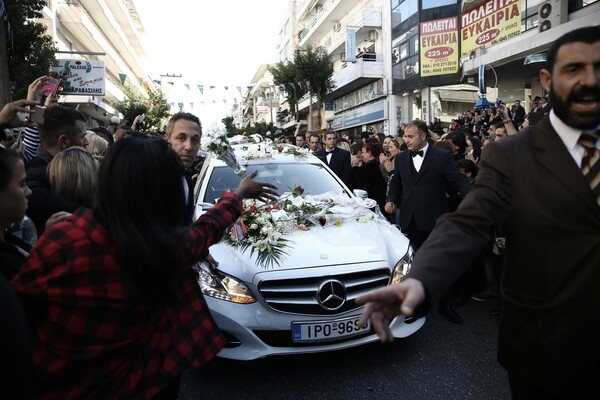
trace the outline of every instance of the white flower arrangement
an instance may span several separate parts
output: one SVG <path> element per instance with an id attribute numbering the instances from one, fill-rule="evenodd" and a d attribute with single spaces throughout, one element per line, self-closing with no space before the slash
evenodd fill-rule
<path id="1" fill-rule="evenodd" d="M 327 193 L 317 196 L 303 195 L 304 189 L 298 185 L 290 192 L 282 194 L 277 201 L 266 203 L 250 199 L 244 200 L 244 211 L 241 217 L 228 230 L 224 236 L 224 242 L 236 248 L 240 248 L 242 252 L 249 250 L 251 255 L 257 253 L 257 263 L 266 269 L 280 263 L 287 254 L 286 249 L 291 246 L 292 241 L 283 237 L 296 230 L 306 231 L 315 226 L 325 228 L 331 226 L 341 227 L 346 221 L 356 221 L 360 223 L 366 223 L 375 219 L 384 219 L 370 210 L 364 200 L 331 193 Z"/>
<path id="2" fill-rule="evenodd" d="M 208 151 L 214 154 L 216 158 L 217 158 L 233 169 L 236 174 L 241 177 L 245 176 L 246 172 L 246 169 L 240 165 L 228 140 L 223 123 L 214 123 L 208 128 L 206 133 L 201 137 L 201 146 L 203 150 Z"/>

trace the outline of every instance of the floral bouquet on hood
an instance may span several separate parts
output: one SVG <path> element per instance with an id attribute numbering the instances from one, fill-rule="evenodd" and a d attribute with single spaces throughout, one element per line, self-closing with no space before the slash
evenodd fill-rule
<path id="1" fill-rule="evenodd" d="M 231 146 L 228 141 L 223 124 L 215 123 L 208 128 L 206 133 L 202 135 L 201 142 L 201 146 L 203 150 L 213 153 L 216 158 L 224 162 L 228 166 L 233 169 L 236 174 L 241 177 L 246 176 L 246 169 L 240 165 Z"/>

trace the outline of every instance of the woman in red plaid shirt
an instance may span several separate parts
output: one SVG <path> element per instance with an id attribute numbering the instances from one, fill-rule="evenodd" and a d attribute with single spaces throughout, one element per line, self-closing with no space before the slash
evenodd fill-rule
<path id="1" fill-rule="evenodd" d="M 199 260 L 211 245 L 220 240 L 226 227 L 238 218 L 242 209 L 242 199 L 246 197 L 266 200 L 275 196 L 272 184 L 253 181 L 254 175 L 244 178 L 235 193 L 225 193 L 217 204 L 190 226 L 184 227 L 185 201 L 179 157 L 165 141 L 136 136 L 115 144 L 104 159 L 99 171 L 95 210 L 79 209 L 65 221 L 57 223 L 47 229 L 32 250 L 30 257 L 12 282 L 25 306 L 34 334 L 34 361 L 36 368 L 36 389 L 40 399 L 122 398 L 127 399 L 171 398 L 177 397 L 180 376 L 184 369 L 199 367 L 215 356 L 225 343 L 210 315 L 190 265 Z"/>

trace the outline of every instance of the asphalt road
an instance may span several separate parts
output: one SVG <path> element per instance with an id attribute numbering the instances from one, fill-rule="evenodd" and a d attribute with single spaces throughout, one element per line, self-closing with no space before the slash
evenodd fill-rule
<path id="1" fill-rule="evenodd" d="M 480 303 L 471 301 L 457 309 L 464 320 L 460 325 L 451 324 L 434 312 L 430 314 L 424 327 L 411 337 L 385 345 L 378 343 L 342 351 L 299 356 L 274 357 L 250 362 L 244 362 L 216 359 L 201 369 L 187 371 L 182 381 L 180 399 L 259 399 L 263 400 L 296 399 L 477 399 L 483 400 L 510 399 L 506 374 L 496 361 L 497 325 L 494 318 L 487 313 L 495 306 L 491 302 Z"/>

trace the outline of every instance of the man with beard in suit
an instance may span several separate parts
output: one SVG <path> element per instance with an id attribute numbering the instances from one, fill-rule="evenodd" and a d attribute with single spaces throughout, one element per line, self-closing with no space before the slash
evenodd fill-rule
<path id="1" fill-rule="evenodd" d="M 504 226 L 506 237 L 505 259 L 502 282 L 503 304 L 499 330 L 498 360 L 507 371 L 513 399 L 600 399 L 600 246 L 600 144 L 598 138 L 600 123 L 600 27 L 586 27 L 569 32 L 557 39 L 547 53 L 546 67 L 539 74 L 541 85 L 549 92 L 553 110 L 536 124 L 517 134 L 486 146 L 475 185 L 456 212 L 441 219 L 415 258 L 407 279 L 399 284 L 365 295 L 356 301 L 367 304 L 360 325 L 370 318 L 382 341 L 391 341 L 392 337 L 388 324 L 398 314 L 413 315 L 417 306 L 424 306 L 417 312 L 423 312 L 430 298 L 435 298 L 451 285 L 481 252 L 490 246 L 495 226 Z"/>
<path id="2" fill-rule="evenodd" d="M 316 155 L 323 160 L 334 173 L 351 189 L 353 189 L 351 185 L 352 179 L 352 172 L 350 152 L 342 149 L 336 146 L 336 133 L 330 131 L 325 134 L 325 146 L 318 151 Z"/>

